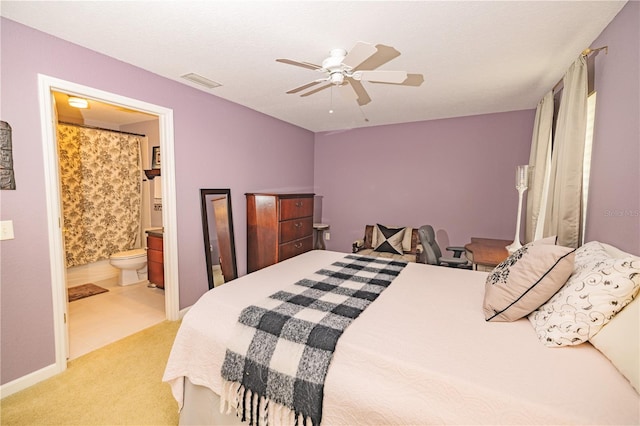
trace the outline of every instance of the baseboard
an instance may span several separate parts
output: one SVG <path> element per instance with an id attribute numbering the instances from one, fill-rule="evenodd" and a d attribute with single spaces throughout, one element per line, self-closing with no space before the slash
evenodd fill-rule
<path id="1" fill-rule="evenodd" d="M 186 314 L 191 308 L 193 306 L 190 306 L 183 309 L 178 312 L 179 317 L 179 321 L 180 319 L 181 321 Z"/>
<path id="2" fill-rule="evenodd" d="M 27 388 L 52 377 L 60 373 L 57 364 L 52 364 L 48 366 L 28 374 L 5 384 L 0 386 L 0 398 L 4 398 Z"/>

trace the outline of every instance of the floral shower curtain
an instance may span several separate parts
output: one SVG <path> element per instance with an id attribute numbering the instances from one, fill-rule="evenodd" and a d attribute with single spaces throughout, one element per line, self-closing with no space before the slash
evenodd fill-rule
<path id="1" fill-rule="evenodd" d="M 64 236 L 67 267 L 82 265 L 109 258 L 113 253 L 134 248 L 140 231 L 141 199 L 140 139 L 144 137 L 111 131 L 66 124 L 58 124 L 58 145 L 61 185 L 61 193 L 64 221 Z"/>

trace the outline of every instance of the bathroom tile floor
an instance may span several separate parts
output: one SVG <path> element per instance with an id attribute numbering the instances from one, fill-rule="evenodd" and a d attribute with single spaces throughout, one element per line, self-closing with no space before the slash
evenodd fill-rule
<path id="1" fill-rule="evenodd" d="M 166 319 L 165 310 L 164 291 L 157 288 L 149 288 L 145 282 L 128 286 L 119 286 L 116 278 L 92 282 L 109 290 L 108 292 L 77 300 L 69 303 L 69 331 L 70 359 L 74 359 L 87 353 L 161 322 Z"/>

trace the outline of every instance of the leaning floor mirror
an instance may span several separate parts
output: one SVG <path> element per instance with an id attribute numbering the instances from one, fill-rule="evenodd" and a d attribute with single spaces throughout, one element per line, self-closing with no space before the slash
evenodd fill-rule
<path id="1" fill-rule="evenodd" d="M 237 270 L 233 226 L 231 202 L 230 189 L 200 189 L 203 232 L 209 289 L 237 278 Z"/>

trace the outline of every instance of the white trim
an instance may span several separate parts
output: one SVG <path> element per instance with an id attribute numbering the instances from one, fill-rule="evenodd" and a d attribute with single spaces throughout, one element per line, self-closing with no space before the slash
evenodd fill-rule
<path id="1" fill-rule="evenodd" d="M 597 98 L 597 92 L 593 91 L 587 98 L 587 117 L 584 152 L 583 165 L 583 179 L 582 184 L 583 188 L 582 193 L 582 224 L 580 245 L 585 244 L 585 238 L 587 218 L 587 213 L 591 165 L 594 130 L 595 117 Z"/>
<path id="2" fill-rule="evenodd" d="M 23 390 L 60 373 L 56 364 L 52 364 L 48 366 L 33 372 L 0 386 L 0 398 L 4 398 Z"/>
<path id="3" fill-rule="evenodd" d="M 192 306 L 192 305 L 190 306 L 185 308 L 179 311 L 179 318 L 180 320 L 183 319 L 183 318 L 191 308 Z"/>
<path id="4" fill-rule="evenodd" d="M 51 376 L 66 370 L 67 337 L 65 319 L 67 307 L 65 284 L 65 267 L 63 241 L 61 227 L 61 207 L 55 130 L 56 126 L 54 114 L 52 90 L 58 91 L 120 106 L 158 116 L 160 145 L 163 155 L 162 161 L 163 185 L 164 266 L 165 270 L 165 311 L 168 320 L 179 320 L 179 295 L 177 241 L 173 115 L 171 109 L 40 74 L 38 74 L 38 83 L 43 147 L 48 231 L 53 304 L 53 317 L 56 361 Z"/>

